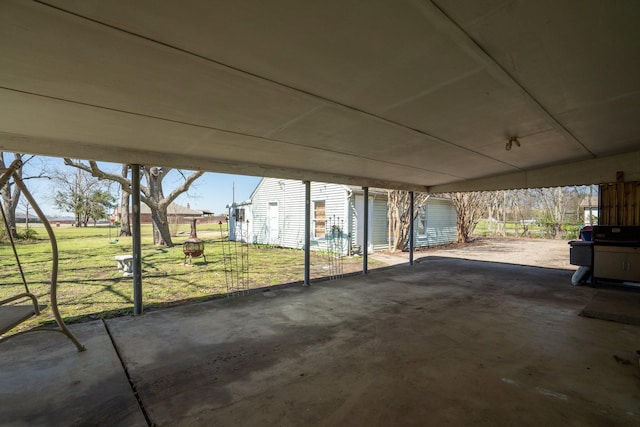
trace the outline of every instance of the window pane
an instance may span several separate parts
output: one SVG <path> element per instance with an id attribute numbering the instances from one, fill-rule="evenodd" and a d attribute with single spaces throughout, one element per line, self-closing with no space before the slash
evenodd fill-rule
<path id="1" fill-rule="evenodd" d="M 314 231 L 314 237 L 319 238 L 325 237 L 325 229 L 326 225 L 325 212 L 325 201 L 315 201 L 314 204 L 314 220 L 315 224 Z"/>

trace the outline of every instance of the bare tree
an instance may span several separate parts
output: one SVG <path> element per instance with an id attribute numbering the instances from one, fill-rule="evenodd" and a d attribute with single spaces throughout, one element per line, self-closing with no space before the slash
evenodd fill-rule
<path id="1" fill-rule="evenodd" d="M 457 212 L 457 242 L 464 243 L 468 242 L 473 231 L 478 222 L 486 210 L 489 197 L 487 193 L 477 192 L 458 192 L 454 193 L 448 193 L 447 196 L 452 200 Z"/>
<path id="2" fill-rule="evenodd" d="M 16 209 L 20 200 L 21 192 L 19 188 L 9 181 L 0 189 L 3 205 L 9 226 L 9 230 L 5 231 L 11 234 L 13 238 L 17 238 L 16 221 Z M 5 163 L 4 156 L 5 152 L 0 152 L 0 168 L 4 169 L 8 167 Z M 14 160 L 21 160 L 22 155 L 18 153 L 13 153 Z M 21 169 L 17 171 L 18 176 L 22 176 L 22 171 Z"/>
<path id="3" fill-rule="evenodd" d="M 10 181 L 0 189 L 0 193 L 3 205 L 11 233 L 13 238 L 17 238 L 16 221 L 16 210 L 19 204 L 21 197 L 21 190 Z M 44 169 L 36 174 L 24 177 L 22 167 L 17 172 L 18 176 L 24 181 L 37 178 L 50 178 L 44 173 Z M 0 169 L 6 169 L 11 162 L 5 163 L 5 155 L 10 153 L 0 152 Z M 22 160 L 24 156 L 20 153 L 11 153 L 13 156 L 13 160 Z M 26 163 L 34 158 L 32 156 L 23 163 Z"/>
<path id="4" fill-rule="evenodd" d="M 495 191 L 487 193 L 487 211 L 488 231 L 491 235 L 495 235 L 504 231 L 503 229 L 505 222 L 505 218 L 503 217 L 501 222 L 501 213 L 504 214 L 503 203 L 504 205 L 504 198 L 501 192 Z"/>
<path id="5" fill-rule="evenodd" d="M 506 199 L 511 209 L 511 213 L 516 225 L 516 235 L 520 234 L 520 237 L 529 237 L 529 223 L 526 221 L 531 218 L 533 205 L 530 191 L 523 189 L 518 189 L 507 191 L 507 197 Z M 522 233 L 519 233 L 518 228 L 519 223 L 522 227 Z"/>
<path id="6" fill-rule="evenodd" d="M 389 248 L 391 251 L 404 250 L 407 245 L 411 221 L 415 221 L 421 209 L 429 197 L 427 193 L 414 193 L 414 215 L 410 219 L 410 192 L 398 190 L 388 190 L 388 201 L 387 206 L 388 210 L 387 214 L 388 218 L 389 235 L 391 236 L 389 243 Z"/>
<path id="7" fill-rule="evenodd" d="M 534 190 L 540 202 L 543 213 L 542 221 L 545 226 L 550 229 L 554 238 L 562 238 L 562 226 L 566 221 L 567 215 L 570 211 L 574 211 L 576 216 L 580 215 L 580 203 L 587 195 L 585 187 L 577 187 L 560 187 L 536 189 Z"/>
<path id="8" fill-rule="evenodd" d="M 89 220 L 98 217 L 104 217 L 106 210 L 111 204 L 112 197 L 104 187 L 104 183 L 97 178 L 82 170 L 77 169 L 76 173 L 70 174 L 62 170 L 56 170 L 54 174 L 57 189 L 54 196 L 54 203 L 61 210 L 73 213 L 76 227 L 87 226 Z"/>
<path id="9" fill-rule="evenodd" d="M 163 180 L 174 169 L 151 166 L 141 166 L 141 172 L 146 183 L 140 185 L 141 193 L 140 198 L 151 210 L 153 226 L 153 237 L 155 245 L 166 246 L 173 246 L 167 215 L 167 208 L 179 195 L 187 191 L 190 187 L 205 172 L 197 170 L 186 177 L 180 170 L 176 170 L 185 180 L 171 192 L 168 196 L 164 196 L 163 187 Z M 101 170 L 95 161 L 90 161 L 86 163 L 65 158 L 65 164 L 90 172 L 95 177 L 120 183 L 124 192 L 131 194 L 131 182 L 128 178 Z"/>

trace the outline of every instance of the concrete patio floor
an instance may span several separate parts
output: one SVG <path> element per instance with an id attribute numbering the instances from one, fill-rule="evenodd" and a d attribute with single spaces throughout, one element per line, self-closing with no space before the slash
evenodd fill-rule
<path id="1" fill-rule="evenodd" d="M 403 265 L 306 287 L 283 288 L 237 298 L 212 301 L 153 312 L 137 317 L 125 317 L 70 326 L 89 350 L 79 354 L 63 335 L 44 333 L 25 334 L 0 345 L 0 426 L 66 425 L 267 426 L 337 425 L 366 426 L 419 425 L 640 426 L 640 374 L 634 354 L 640 347 L 640 327 L 578 316 L 598 290 L 570 285 L 572 271 L 465 260 L 429 257 L 411 267 Z"/>

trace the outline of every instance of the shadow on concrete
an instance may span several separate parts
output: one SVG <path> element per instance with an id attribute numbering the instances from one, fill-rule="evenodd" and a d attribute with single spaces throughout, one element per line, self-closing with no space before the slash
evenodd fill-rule
<path id="1" fill-rule="evenodd" d="M 319 281 L 309 287 L 287 284 L 235 298 L 224 298 L 119 318 L 70 325 L 89 350 L 79 354 L 63 336 L 22 335 L 0 346 L 0 425 L 9 425 L 282 425 L 563 425 L 567 424 L 637 426 L 640 422 L 640 398 L 637 386 L 640 376 L 637 366 L 617 362 L 633 359 L 639 346 L 640 327 L 586 318 L 578 315 L 599 290 L 570 286 L 571 271 L 486 262 L 431 257 L 412 266 L 393 266 L 332 281 Z"/>

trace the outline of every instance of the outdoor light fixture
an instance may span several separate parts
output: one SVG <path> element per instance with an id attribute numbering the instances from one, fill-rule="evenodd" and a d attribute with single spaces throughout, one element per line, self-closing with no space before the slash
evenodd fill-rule
<path id="1" fill-rule="evenodd" d="M 515 143 L 519 148 L 521 145 L 517 137 L 515 136 L 511 136 L 513 137 L 510 137 L 505 147 L 506 150 L 509 151 L 512 149 L 512 145 Z"/>

